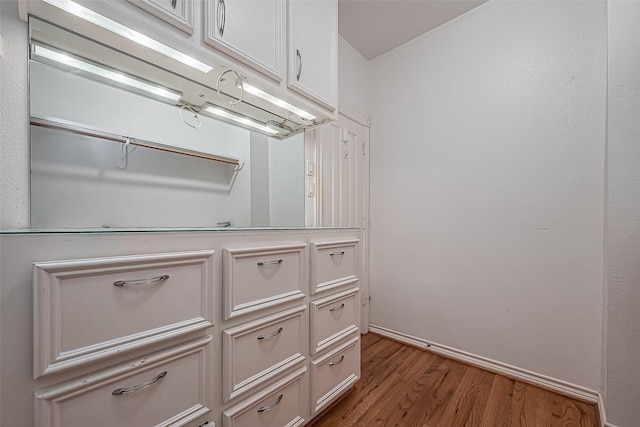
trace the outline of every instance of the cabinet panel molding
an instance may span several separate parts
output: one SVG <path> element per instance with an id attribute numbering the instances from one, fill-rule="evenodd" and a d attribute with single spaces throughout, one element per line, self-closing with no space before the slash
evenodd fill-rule
<path id="1" fill-rule="evenodd" d="M 223 251 L 224 320 L 228 319 L 304 298 L 307 287 L 305 257 L 306 244 L 301 244 L 243 248 L 228 248 Z"/>
<path id="2" fill-rule="evenodd" d="M 311 295 L 321 291 L 356 283 L 358 280 L 357 274 L 358 270 L 358 260 L 356 246 L 360 241 L 357 239 L 350 240 L 319 242 L 311 242 L 310 269 Z"/>
<path id="3" fill-rule="evenodd" d="M 307 367 L 301 367 L 289 375 L 223 412 L 223 427 L 254 427 L 262 424 L 260 418 L 260 413 L 265 413 L 264 407 L 278 408 L 278 413 L 269 419 L 270 425 L 276 426 L 295 427 L 303 425 L 306 419 L 302 415 L 306 413 L 304 395 L 304 380 Z"/>
<path id="4" fill-rule="evenodd" d="M 57 427 L 91 425 L 98 419 L 100 425 L 127 425 L 149 423 L 159 426 L 170 427 L 185 426 L 211 412 L 210 359 L 212 336 L 205 336 L 191 342 L 68 382 L 35 393 L 35 407 L 36 425 L 46 427 Z M 118 394 L 124 385 L 127 392 Z"/>
<path id="5" fill-rule="evenodd" d="M 174 0 L 174 4 L 171 0 L 126 0 L 135 5 L 190 35 L 194 34 L 194 17 L 193 4 L 194 0 Z M 175 4 L 175 9 L 172 5 Z"/>
<path id="6" fill-rule="evenodd" d="M 357 296 L 360 288 L 354 288 L 311 302 L 310 307 L 310 346 L 311 354 L 316 354 L 328 348 L 342 339 L 358 331 L 358 327 L 359 321 L 358 317 L 359 311 L 357 306 L 359 302 Z"/>
<path id="7" fill-rule="evenodd" d="M 303 314 L 306 309 L 304 305 L 223 331 L 223 398 L 225 402 L 267 383 L 285 371 L 305 361 L 304 350 L 305 337 L 308 333 L 303 320 Z"/>
<path id="8" fill-rule="evenodd" d="M 214 250 L 113 257 L 34 263 L 34 378 L 71 369 L 207 328 L 213 325 Z"/>

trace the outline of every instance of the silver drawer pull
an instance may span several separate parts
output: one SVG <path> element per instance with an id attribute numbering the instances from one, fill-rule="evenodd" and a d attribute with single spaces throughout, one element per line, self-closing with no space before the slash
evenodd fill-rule
<path id="1" fill-rule="evenodd" d="M 283 259 L 277 259 L 279 260 L 267 261 L 258 261 L 257 264 L 259 266 L 270 265 L 281 264 L 283 261 Z"/>
<path id="2" fill-rule="evenodd" d="M 333 256 L 340 256 L 345 254 L 345 251 L 340 251 L 342 252 L 332 252 L 328 255 Z"/>
<path id="3" fill-rule="evenodd" d="M 340 359 L 336 362 L 331 362 L 330 361 L 329 366 L 334 366 L 339 364 L 343 362 L 344 360 L 344 355 L 342 355 Z"/>
<path id="4" fill-rule="evenodd" d="M 137 285 L 157 283 L 169 279 L 170 275 L 164 275 L 145 279 L 131 280 L 117 281 L 113 283 L 114 286 L 121 287 L 129 285 Z"/>
<path id="5" fill-rule="evenodd" d="M 278 330 L 270 334 L 266 334 L 260 335 L 256 338 L 259 340 L 269 339 L 274 337 L 278 335 L 283 331 L 283 327 L 280 327 Z"/>
<path id="6" fill-rule="evenodd" d="M 264 406 L 257 409 L 257 412 L 260 413 L 268 411 L 274 408 L 278 405 L 279 405 L 283 398 L 283 394 L 280 394 L 278 397 L 276 402 L 271 405 L 267 406 Z"/>
<path id="7" fill-rule="evenodd" d="M 167 375 L 167 371 L 162 371 L 164 372 L 159 373 L 156 377 L 140 385 L 128 388 L 119 388 L 113 391 L 111 395 L 122 395 L 132 393 L 146 388 L 150 386 L 163 378 Z"/>
<path id="8" fill-rule="evenodd" d="M 342 303 L 340 306 L 332 307 L 328 310 L 331 312 L 341 310 L 345 307 L 345 303 Z"/>

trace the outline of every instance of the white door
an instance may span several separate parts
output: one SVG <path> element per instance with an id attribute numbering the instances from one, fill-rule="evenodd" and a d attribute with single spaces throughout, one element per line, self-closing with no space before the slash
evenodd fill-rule
<path id="1" fill-rule="evenodd" d="M 288 0 L 288 74 L 287 79 L 288 87 L 325 107 L 331 111 L 335 111 L 337 106 L 337 36 L 338 32 L 337 9 L 337 0 Z"/>
<path id="2" fill-rule="evenodd" d="M 206 27 L 205 42 L 248 66 L 253 68 L 268 77 L 276 81 L 282 81 L 283 69 L 283 59 L 282 55 L 284 43 L 283 37 L 284 33 L 285 0 L 207 0 L 205 23 Z"/>

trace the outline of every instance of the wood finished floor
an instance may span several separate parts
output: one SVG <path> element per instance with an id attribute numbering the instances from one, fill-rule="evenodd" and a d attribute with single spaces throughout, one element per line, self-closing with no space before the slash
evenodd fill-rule
<path id="1" fill-rule="evenodd" d="M 390 340 L 375 334 L 370 333 L 362 337 L 362 375 L 360 380 L 345 397 L 313 423 L 313 427 L 348 427 L 353 426 L 372 427 L 376 426 L 431 427 L 491 427 L 514 426 L 531 427 L 560 426 L 599 427 L 599 420 L 595 406 L 579 401 L 521 382 Z"/>

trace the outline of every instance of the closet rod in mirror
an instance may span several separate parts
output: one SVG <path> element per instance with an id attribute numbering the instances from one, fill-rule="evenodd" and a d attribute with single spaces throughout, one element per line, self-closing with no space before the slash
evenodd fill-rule
<path id="1" fill-rule="evenodd" d="M 131 136 L 123 136 L 118 134 L 90 128 L 80 124 L 58 118 L 44 117 L 31 115 L 30 125 L 69 132 L 80 135 L 93 137 L 116 142 L 125 143 L 129 142 L 130 144 L 194 157 L 235 165 L 237 170 L 241 169 L 243 165 L 241 160 L 237 158 L 223 155 L 206 153 L 173 146 L 163 143 L 139 138 Z"/>

